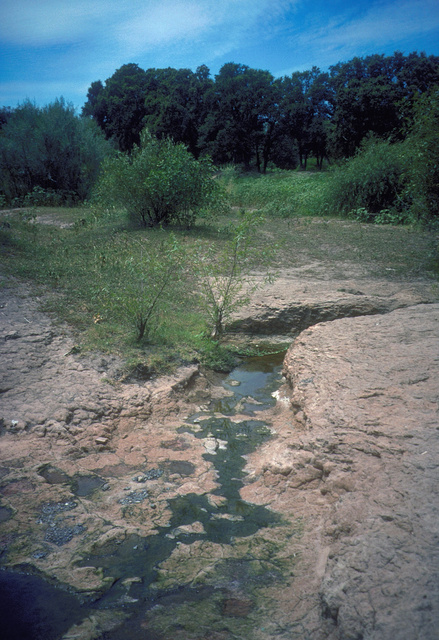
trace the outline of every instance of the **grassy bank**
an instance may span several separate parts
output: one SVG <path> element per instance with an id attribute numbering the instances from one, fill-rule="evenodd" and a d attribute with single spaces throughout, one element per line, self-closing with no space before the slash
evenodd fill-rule
<path id="1" fill-rule="evenodd" d="M 231 169 L 222 176 L 233 210 L 227 218 L 201 220 L 191 229 L 141 229 L 130 226 L 123 212 L 116 211 L 97 218 L 89 208 L 64 209 L 40 208 L 0 215 L 0 235 L 3 273 L 34 283 L 35 289 L 45 293 L 45 309 L 74 327 L 81 350 L 93 349 L 120 353 L 133 366 L 146 366 L 148 370 L 163 370 L 182 362 L 198 360 L 214 367 L 225 367 L 232 362 L 233 354 L 220 343 L 210 338 L 209 325 L 199 288 L 199 265 L 205 261 L 215 262 L 230 240 L 230 224 L 237 221 L 240 209 L 258 209 L 267 215 L 253 240 L 253 252 L 246 257 L 246 268 L 261 273 L 267 270 L 266 262 L 261 262 L 266 247 L 276 247 L 271 262 L 272 270 L 299 270 L 303 278 L 350 278 L 360 264 L 362 277 L 412 280 L 420 278 L 434 280 L 437 269 L 437 239 L 434 233 L 410 227 L 378 226 L 334 218 L 318 218 L 311 213 L 327 174 L 282 172 L 264 176 L 239 176 Z M 174 259 L 169 243 L 171 234 L 179 250 L 178 269 L 171 264 L 170 277 L 146 336 L 140 341 L 136 335 L 136 317 L 150 282 L 157 280 L 166 251 Z"/>

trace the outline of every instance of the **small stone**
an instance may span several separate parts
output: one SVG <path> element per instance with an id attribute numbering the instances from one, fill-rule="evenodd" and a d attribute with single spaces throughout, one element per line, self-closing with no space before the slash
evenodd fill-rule
<path id="1" fill-rule="evenodd" d="M 97 438 L 96 436 L 95 443 L 98 445 L 106 445 L 108 442 L 108 438 L 102 436 L 98 436 Z"/>

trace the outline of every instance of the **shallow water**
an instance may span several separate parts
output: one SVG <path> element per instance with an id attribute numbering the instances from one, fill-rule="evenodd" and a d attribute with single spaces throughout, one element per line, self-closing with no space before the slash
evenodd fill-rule
<path id="1" fill-rule="evenodd" d="M 52 586 L 37 576 L 21 574 L 0 570 L 0 637 L 6 640 L 56 640 L 72 625 L 80 621 L 84 615 L 84 611 L 75 596 Z"/>
<path id="2" fill-rule="evenodd" d="M 221 580 L 221 588 L 206 586 L 195 588 L 184 585 L 171 591 L 158 591 L 149 587 L 157 579 L 157 565 L 168 559 L 178 544 L 191 544 L 200 539 L 232 546 L 237 539 L 252 535 L 262 528 L 273 526 L 280 523 L 280 518 L 267 508 L 245 502 L 239 497 L 244 477 L 245 455 L 253 451 L 271 436 L 269 425 L 255 418 L 255 413 L 274 404 L 273 393 L 280 385 L 283 354 L 250 358 L 225 378 L 223 385 L 232 395 L 224 399 L 212 401 L 207 410 L 190 417 L 180 428 L 180 432 L 191 432 L 198 438 L 216 439 L 218 445 L 215 451 L 207 449 L 204 456 L 216 468 L 218 487 L 211 493 L 221 497 L 221 505 L 215 506 L 206 495 L 191 494 L 168 500 L 172 515 L 168 526 L 158 528 L 157 534 L 143 538 L 133 535 L 127 536 L 123 543 L 108 542 L 82 561 L 81 565 L 101 567 L 106 575 L 115 578 L 112 587 L 92 607 L 105 608 L 120 607 L 122 601 L 133 600 L 133 604 L 125 604 L 124 608 L 132 612 L 131 622 L 124 623 L 123 627 L 103 635 L 104 640 L 134 640 L 138 637 L 146 640 L 156 638 L 152 632 L 146 635 L 140 621 L 145 612 L 162 603 L 176 607 L 183 603 L 208 601 L 216 598 L 214 606 L 220 619 L 223 611 L 230 611 L 230 604 L 218 605 L 219 592 L 227 600 L 229 581 L 244 591 L 250 583 L 249 564 L 238 560 L 224 560 L 222 564 L 225 577 Z M 55 589 L 46 600 L 42 596 L 38 601 L 38 615 L 48 623 L 42 636 L 38 627 L 21 637 L 31 640 L 49 640 L 56 637 L 63 622 L 55 619 L 50 627 L 53 612 L 61 607 L 66 608 L 65 593 Z M 103 480 L 96 476 L 76 476 L 73 488 L 77 495 L 85 495 L 102 487 Z M 38 578 L 12 575 L 11 583 L 19 586 L 21 579 L 28 595 L 43 582 Z M 180 463 L 180 467 L 168 467 L 170 472 L 188 476 L 195 470 L 190 463 Z M 205 531 L 198 533 L 181 532 L 178 527 L 199 522 Z M 71 605 L 72 618 L 65 619 L 65 631 L 78 613 L 78 603 Z M 140 580 L 127 587 L 123 580 L 136 577 Z M 232 418 L 239 415 L 246 419 L 235 422 Z M 240 608 L 245 612 L 252 608 L 246 604 Z M 87 616 L 87 608 L 82 608 L 82 617 Z M 62 479 L 49 475 L 48 481 Z M 7 571 L 2 575 L 7 583 Z M 147 493 L 142 499 L 148 499 Z"/>

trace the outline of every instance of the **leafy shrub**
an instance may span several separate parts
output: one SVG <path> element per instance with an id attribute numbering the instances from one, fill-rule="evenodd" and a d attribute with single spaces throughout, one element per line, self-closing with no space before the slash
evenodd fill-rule
<path id="1" fill-rule="evenodd" d="M 171 300 L 175 300 L 181 285 L 181 277 L 183 266 L 183 251 L 181 246 L 173 235 L 169 236 L 146 238 L 141 242 L 129 241 L 124 235 L 115 237 L 112 243 L 108 244 L 103 251 L 97 251 L 95 258 L 96 296 L 100 303 L 102 311 L 98 319 L 104 318 L 108 321 L 118 320 L 126 323 L 135 329 L 137 340 L 148 339 L 160 323 L 160 316 Z"/>
<path id="2" fill-rule="evenodd" d="M 257 257 L 259 264 L 271 264 L 276 248 L 276 244 L 262 250 L 255 247 L 255 237 L 258 229 L 263 222 L 263 218 L 256 214 L 242 211 L 238 223 L 227 228 L 231 236 L 219 252 L 213 244 L 205 251 L 200 247 L 193 256 L 193 268 L 200 276 L 201 296 L 200 303 L 211 329 L 210 337 L 214 340 L 219 340 L 225 329 L 226 323 L 230 320 L 233 313 L 249 302 L 251 293 L 273 278 L 273 274 L 268 274 L 262 280 L 256 281 L 251 275 L 251 258 Z"/>
<path id="3" fill-rule="evenodd" d="M 95 123 L 75 116 L 73 107 L 67 104 L 61 99 L 41 109 L 31 103 L 27 102 L 13 110 L 1 130 L 0 145 L 0 191 L 8 202 L 15 206 L 69 204 L 83 200 L 89 196 L 96 181 L 103 158 L 111 152 L 111 147 Z"/>
<path id="4" fill-rule="evenodd" d="M 372 138 L 363 144 L 356 156 L 335 169 L 323 195 L 324 201 L 323 210 L 331 214 L 342 214 L 366 221 L 374 220 L 384 210 L 401 213 L 401 221 L 409 221 L 410 214 L 405 197 L 407 180 L 406 176 L 403 149 L 401 144 L 392 144 Z"/>
<path id="5" fill-rule="evenodd" d="M 166 225 L 172 222 L 191 226 L 203 208 L 213 207 L 221 201 L 218 184 L 213 178 L 213 166 L 207 157 L 197 162 L 183 144 L 176 144 L 169 139 L 158 140 L 145 129 L 141 135 L 141 143 L 139 147 L 135 146 L 131 155 L 121 153 L 105 162 L 96 195 L 103 205 L 119 205 L 125 208 L 131 218 L 142 226 Z"/>
<path id="6" fill-rule="evenodd" d="M 406 155 L 406 168 L 408 179 L 408 195 L 412 200 L 412 210 L 416 219 L 425 222 L 439 219 L 439 86 L 428 93 L 417 97 L 414 108 L 414 123 L 410 133 L 405 143 Z"/>

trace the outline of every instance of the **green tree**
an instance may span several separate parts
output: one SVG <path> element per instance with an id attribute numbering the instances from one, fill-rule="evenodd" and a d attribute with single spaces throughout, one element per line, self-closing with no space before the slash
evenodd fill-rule
<path id="1" fill-rule="evenodd" d="M 435 86 L 430 92 L 417 96 L 414 101 L 413 127 L 405 143 L 407 172 L 409 177 L 409 192 L 412 199 L 412 209 L 417 219 L 426 222 L 439 219 L 439 86 Z"/>
<path id="2" fill-rule="evenodd" d="M 12 111 L 11 107 L 3 106 L 4 107 L 0 107 L 0 129 L 2 128 L 4 124 L 6 124 L 12 114 L 13 110 Z"/>
<path id="3" fill-rule="evenodd" d="M 219 184 L 213 180 L 213 167 L 208 157 L 197 161 L 181 143 L 176 144 L 168 138 L 160 140 L 152 136 L 146 128 L 141 135 L 141 143 L 139 147 L 134 146 L 131 155 L 120 153 L 115 157 L 106 160 L 97 190 L 98 199 L 103 203 L 123 206 L 134 220 L 144 226 L 166 225 L 170 223 L 178 223 L 190 226 L 203 208 L 215 205 L 216 198 L 219 194 Z"/>
<path id="4" fill-rule="evenodd" d="M 87 94 L 87 100 L 82 109 L 82 116 L 85 118 L 92 118 L 100 128 L 104 131 L 107 116 L 106 111 L 107 107 L 105 99 L 105 91 L 102 83 L 100 80 L 92 83 Z"/>
<path id="5" fill-rule="evenodd" d="M 59 201 L 83 200 L 89 195 L 96 179 L 102 160 L 110 151 L 110 147 L 94 123 L 84 121 L 76 116 L 72 106 L 60 99 L 40 109 L 28 101 L 13 111 L 0 133 L 0 189 L 8 201 L 22 198 L 36 189 Z"/>
<path id="6" fill-rule="evenodd" d="M 35 186 L 42 185 L 45 180 L 44 171 L 44 150 L 41 132 L 41 111 L 31 101 L 26 101 L 16 109 L 2 128 L 0 138 L 0 188 L 7 201 L 11 202 L 16 198 L 22 197 L 31 191 Z"/>
<path id="7" fill-rule="evenodd" d="M 282 90 L 281 112 L 282 116 L 282 129 L 284 133 L 296 142 L 298 151 L 301 168 L 306 168 L 308 157 L 312 154 L 316 157 L 319 167 L 327 153 L 326 149 L 327 127 L 330 115 L 328 75 L 321 73 L 317 67 L 313 67 L 310 71 L 295 72 L 289 77 L 285 77 L 281 80 Z"/>
<path id="8" fill-rule="evenodd" d="M 130 63 L 123 66 L 114 72 L 112 76 L 105 81 L 105 86 L 99 81 L 93 82 L 88 91 L 87 100 L 82 111 L 83 115 L 91 117 L 103 130 L 107 139 L 112 139 L 120 151 L 130 151 L 134 144 L 138 145 L 140 141 L 140 133 L 144 126 L 144 118 L 146 114 L 145 103 L 146 86 L 147 80 L 146 72 L 136 64 Z"/>
<path id="9" fill-rule="evenodd" d="M 407 118 L 411 118 L 413 101 L 416 95 L 423 93 L 439 82 L 439 57 L 413 53 L 406 57 L 397 51 L 393 56 L 374 55 L 363 58 L 355 58 L 348 62 L 335 65 L 330 68 L 331 100 L 333 110 L 331 144 L 332 156 L 347 157 L 354 155 L 362 140 L 370 133 L 383 138 L 401 139 L 407 128 Z"/>
<path id="10" fill-rule="evenodd" d="M 272 108 L 275 102 L 272 98 L 274 94 L 274 78 L 268 71 L 254 70 L 245 65 L 227 63 L 220 70 L 210 90 L 206 93 L 207 111 L 206 121 L 202 129 L 205 147 L 212 156 L 215 162 L 222 163 L 232 162 L 236 164 L 243 164 L 248 170 L 254 158 L 260 166 L 258 154 L 262 147 L 265 132 L 273 135 L 269 125 L 272 120 Z"/>
<path id="11" fill-rule="evenodd" d="M 212 84 L 207 67 L 202 66 L 194 73 L 188 69 L 149 69 L 147 73 L 148 81 L 145 102 L 146 115 L 144 120 L 147 128 L 158 138 L 170 137 L 176 142 L 182 142 L 197 159 L 200 154 L 200 147 L 199 132 L 206 115 L 205 100 L 205 93 Z"/>

